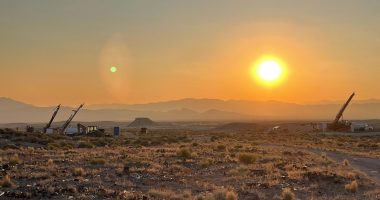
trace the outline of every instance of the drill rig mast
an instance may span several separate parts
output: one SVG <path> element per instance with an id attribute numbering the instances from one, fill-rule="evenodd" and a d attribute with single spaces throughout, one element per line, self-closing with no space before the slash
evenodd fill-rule
<path id="1" fill-rule="evenodd" d="M 71 115 L 68 120 L 64 123 L 60 130 L 63 135 L 65 132 L 65 131 L 73 119 L 79 111 L 84 105 L 85 104 L 82 104 L 75 110 L 72 111 L 75 113 L 71 114 Z"/>
<path id="2" fill-rule="evenodd" d="M 48 123 L 44 128 L 43 130 L 45 134 L 47 130 L 48 129 L 52 126 L 51 125 L 55 118 L 61 106 L 61 104 L 59 104 L 53 114 L 49 122 Z"/>
<path id="3" fill-rule="evenodd" d="M 344 112 L 355 95 L 353 92 L 346 102 L 342 107 L 338 113 L 337 113 L 336 117 L 332 123 L 328 125 L 328 127 L 330 130 L 337 131 L 346 131 L 350 129 L 350 123 L 340 122 L 341 117 L 342 118 Z"/>

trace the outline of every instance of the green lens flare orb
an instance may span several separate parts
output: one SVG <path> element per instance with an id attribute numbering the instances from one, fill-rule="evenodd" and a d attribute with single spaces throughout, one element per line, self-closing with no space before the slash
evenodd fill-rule
<path id="1" fill-rule="evenodd" d="M 110 69 L 111 72 L 114 73 L 118 71 L 116 70 L 118 70 L 116 66 L 112 66 Z"/>

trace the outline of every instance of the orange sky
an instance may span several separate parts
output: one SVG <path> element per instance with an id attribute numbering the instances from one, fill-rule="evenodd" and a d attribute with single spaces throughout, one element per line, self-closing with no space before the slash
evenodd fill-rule
<path id="1" fill-rule="evenodd" d="M 307 2 L 299 0 L 277 1 L 196 1 L 182 2 L 167 0 L 160 3 L 153 1 L 86 1 L 66 3 L 44 1 L 32 2 L 20 2 L 8 1 L 0 3 L 0 95 L 38 105 L 54 105 L 59 103 L 73 105 L 84 102 L 88 104 L 107 103 L 138 103 L 187 98 L 206 98 L 260 100 L 274 100 L 301 103 L 317 102 L 321 100 L 344 100 L 353 90 L 358 93 L 357 99 L 380 98 L 378 79 L 380 72 L 380 27 L 379 1 L 362 1 L 346 0 Z M 275 87 L 267 87 L 257 83 L 251 75 L 251 64 L 264 55 L 273 55 L 286 62 L 288 73 L 284 80 Z M 119 70 L 113 74 L 109 70 L 111 66 L 116 66 Z"/>

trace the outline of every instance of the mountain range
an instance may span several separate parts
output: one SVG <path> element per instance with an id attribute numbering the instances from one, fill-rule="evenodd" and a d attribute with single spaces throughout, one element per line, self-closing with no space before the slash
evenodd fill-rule
<path id="1" fill-rule="evenodd" d="M 131 121 L 137 117 L 148 117 L 156 121 L 232 121 L 255 120 L 332 120 L 342 105 L 341 101 L 333 102 L 325 102 L 314 104 L 299 104 L 276 101 L 256 101 L 234 100 L 202 99 L 188 99 L 142 104 L 114 104 L 92 105 L 85 106 L 78 114 L 75 120 L 80 121 Z M 47 122 L 50 118 L 56 106 L 46 107 L 40 107 L 18 101 L 8 98 L 2 97 L 0 100 L 0 124 L 26 122 L 26 123 L 37 122 Z M 356 101 L 354 100 L 345 113 L 345 118 L 352 119 L 378 119 L 380 116 L 380 100 L 370 100 Z M 74 108 L 63 106 L 58 114 L 55 121 L 64 121 L 69 117 Z"/>

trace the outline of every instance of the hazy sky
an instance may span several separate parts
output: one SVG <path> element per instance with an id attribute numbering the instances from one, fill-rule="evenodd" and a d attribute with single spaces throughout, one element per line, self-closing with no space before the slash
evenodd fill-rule
<path id="1" fill-rule="evenodd" d="M 264 0 L 260 1 L 236 0 L 151 0 L 119 1 L 89 0 L 69 1 L 36 0 L 30 1 L 0 0 L 0 95 L 39 105 L 51 105 L 60 103 L 71 105 L 84 102 L 88 104 L 101 103 L 141 103 L 190 97 L 197 98 L 241 99 L 252 100 L 274 100 L 303 103 L 328 99 L 333 100 L 344 99 L 353 91 L 357 91 L 357 99 L 380 98 L 380 0 L 320 0 L 316 1 L 294 0 Z M 288 71 L 287 78 L 275 87 L 267 87 L 257 83 L 250 74 L 251 64 L 263 55 L 275 55 L 286 63 Z M 113 74 L 109 70 L 111 66 L 116 66 L 119 70 Z"/>

